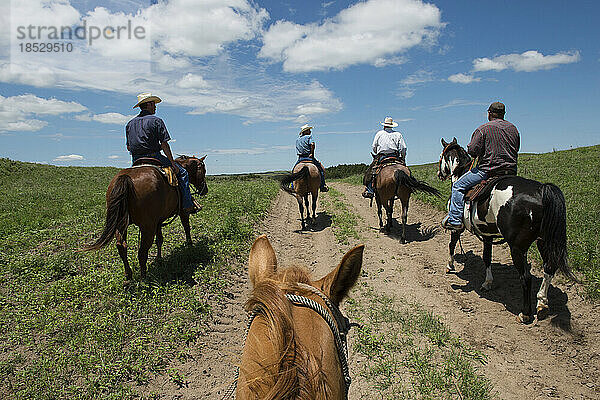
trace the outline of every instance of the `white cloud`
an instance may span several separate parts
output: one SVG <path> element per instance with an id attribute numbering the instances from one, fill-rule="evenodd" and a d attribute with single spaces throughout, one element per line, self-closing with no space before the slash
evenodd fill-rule
<path id="1" fill-rule="evenodd" d="M 448 77 L 448 81 L 455 83 L 468 84 L 473 82 L 477 82 L 481 81 L 481 78 L 477 78 L 472 75 L 465 74 L 461 73 L 457 73 Z"/>
<path id="2" fill-rule="evenodd" d="M 108 156 L 108 159 L 117 159 L 121 158 L 117 155 L 112 155 Z"/>
<path id="3" fill-rule="evenodd" d="M 53 98 L 47 99 L 38 97 L 32 94 L 27 94 L 9 97 L 4 97 L 0 95 L 0 132 L 17 131 L 36 131 L 45 127 L 48 123 L 44 121 L 32 118 L 30 116 L 51 115 L 56 115 L 79 112 L 86 110 L 86 107 L 76 102 L 66 102 Z"/>
<path id="4" fill-rule="evenodd" d="M 425 3 L 420 0 L 367 0 L 353 5 L 343 10 L 333 18 L 327 19 L 322 23 L 301 25 L 286 21 L 276 21 L 263 36 L 263 46 L 258 56 L 275 62 L 283 61 L 283 70 L 290 72 L 303 72 L 333 69 L 342 69 L 355 64 L 368 63 L 381 65 L 381 59 L 402 53 L 415 46 L 431 44 L 436 40 L 440 30 L 444 25 L 441 21 L 441 11 L 434 5 Z"/>
<path id="5" fill-rule="evenodd" d="M 79 161 L 84 160 L 84 157 L 80 155 L 72 154 L 70 155 L 63 155 L 59 156 L 52 160 L 52 161 L 56 162 L 60 162 Z"/>
<path id="6" fill-rule="evenodd" d="M 82 114 L 75 116 L 75 119 L 88 122 L 91 121 L 108 124 L 114 124 L 123 125 L 136 116 L 137 115 L 129 115 L 127 116 L 119 113 L 113 112 L 108 113 L 94 114 Z"/>
<path id="7" fill-rule="evenodd" d="M 552 55 L 544 55 L 537 51 L 533 50 L 518 54 L 514 53 L 512 54 L 502 55 L 491 58 L 478 58 L 473 61 L 473 71 L 491 71 L 489 70 L 499 71 L 507 69 L 512 69 L 518 72 L 531 72 L 541 70 L 546 70 L 554 68 L 562 64 L 576 63 L 580 60 L 580 51 L 562 52 Z"/>
<path id="8" fill-rule="evenodd" d="M 203 89 L 209 87 L 209 84 L 205 81 L 201 75 L 191 74 L 193 73 L 188 73 L 182 78 L 177 82 L 177 86 L 181 88 Z"/>
<path id="9" fill-rule="evenodd" d="M 401 81 L 402 84 L 407 86 L 425 83 L 433 81 L 433 75 L 430 71 L 420 70 L 413 74 L 408 76 Z"/>
<path id="10" fill-rule="evenodd" d="M 487 105 L 487 103 L 475 101 L 470 101 L 462 99 L 455 99 L 443 105 L 439 105 L 431 107 L 431 109 L 437 111 L 453 107 L 467 106 L 471 106 L 478 105 L 478 106 Z"/>
<path id="11" fill-rule="evenodd" d="M 407 99 L 413 97 L 415 93 L 415 90 L 413 89 L 404 88 L 397 94 L 402 98 Z"/>
<path id="12" fill-rule="evenodd" d="M 408 62 L 408 58 L 403 56 L 396 56 L 394 57 L 381 57 L 377 58 L 373 61 L 373 65 L 378 68 L 380 68 L 393 65 L 400 65 L 404 64 Z"/>

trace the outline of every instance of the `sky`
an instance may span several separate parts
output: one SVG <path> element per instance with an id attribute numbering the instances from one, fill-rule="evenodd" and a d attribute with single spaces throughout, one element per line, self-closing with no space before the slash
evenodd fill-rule
<path id="1" fill-rule="evenodd" d="M 254 172 L 291 169 L 296 158 L 294 144 L 301 126 L 307 123 L 314 127 L 317 157 L 325 166 L 369 162 L 371 141 L 387 115 L 396 120 L 408 146 L 407 163 L 416 164 L 438 161 L 441 137 L 466 145 L 475 128 L 486 121 L 488 104 L 497 100 L 506 103 L 506 119 L 514 123 L 521 133 L 521 152 L 544 152 L 600 143 L 600 130 L 592 119 L 600 102 L 600 30 L 596 20 L 600 12 L 600 1 L 477 1 L 365 0 L 361 1 L 171 0 L 0 0 L 0 157 L 55 165 L 128 167 L 131 159 L 125 147 L 124 126 L 135 114 L 136 94 L 147 91 L 162 98 L 155 114 L 164 120 L 172 138 L 171 145 L 174 154 L 205 155 L 208 174 Z M 51 27 L 84 27 L 78 32 L 83 39 L 51 37 Z M 71 45 L 70 50 L 47 52 L 26 51 L 27 44 Z"/>

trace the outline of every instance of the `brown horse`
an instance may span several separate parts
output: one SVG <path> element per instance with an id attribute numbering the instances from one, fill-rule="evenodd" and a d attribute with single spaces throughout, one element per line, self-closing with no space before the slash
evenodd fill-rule
<path id="1" fill-rule="evenodd" d="M 320 185 L 320 174 L 318 168 L 311 162 L 299 162 L 294 168 L 292 173 L 282 179 L 281 184 L 281 188 L 288 193 L 294 195 L 297 199 L 301 216 L 302 226 L 302 230 L 306 230 L 306 225 L 304 217 L 304 209 L 302 201 L 304 200 L 307 212 L 306 222 L 311 223 L 311 217 L 309 203 L 309 199 L 308 195 L 312 194 L 312 221 L 316 220 L 316 213 L 317 201 Z M 293 181 L 293 189 L 289 186 Z"/>
<path id="2" fill-rule="evenodd" d="M 161 226 L 164 221 L 179 213 L 187 241 L 190 245 L 192 241 L 190 233 L 189 214 L 181 212 L 179 189 L 170 185 L 158 170 L 152 166 L 142 166 L 123 169 L 113 178 L 108 187 L 106 195 L 107 213 L 105 226 L 100 236 L 93 244 L 85 246 L 83 250 L 96 250 L 107 246 L 116 236 L 116 245 L 119 254 L 124 264 L 126 283 L 132 280 L 132 272 L 127 257 L 127 227 L 131 224 L 137 225 L 140 229 L 141 236 L 138 252 L 141 279 L 146 279 L 146 266 L 148 255 L 148 251 L 152 245 L 156 235 L 157 257 L 161 259 L 161 248 L 163 241 Z M 208 192 L 205 178 L 206 170 L 204 162 L 205 156 L 201 158 L 181 156 L 174 160 L 185 168 L 189 175 L 190 184 L 195 186 L 201 196 Z"/>
<path id="3" fill-rule="evenodd" d="M 267 238 L 264 234 L 255 241 L 249 255 L 249 277 L 254 290 L 245 307 L 254 316 L 250 324 L 242 357 L 236 395 L 236 399 L 306 399 L 331 400 L 346 399 L 349 381 L 345 344 L 345 334 L 349 328 L 347 320 L 339 311 L 338 307 L 360 275 L 364 246 L 360 245 L 349 251 L 334 270 L 320 280 L 312 281 L 306 268 L 292 267 L 278 271 L 276 256 Z M 343 344 L 338 340 L 340 336 L 335 334 L 343 334 Z M 318 305 L 314 307 L 307 305 L 311 301 Z M 333 317 L 327 323 L 325 317 Z M 320 315 L 319 306 L 324 314 Z"/>
<path id="4" fill-rule="evenodd" d="M 406 239 L 406 226 L 408 209 L 410 196 L 412 192 L 420 191 L 438 196 L 441 196 L 438 190 L 421 181 L 416 180 L 412 175 L 408 167 L 400 164 L 391 164 L 383 167 L 374 180 L 375 196 L 378 209 L 378 213 L 380 228 L 390 233 L 392 226 L 392 217 L 395 198 L 399 198 L 402 204 L 402 224 L 401 243 L 405 243 Z M 383 227 L 382 214 L 382 206 L 385 208 L 387 216 L 386 225 Z"/>

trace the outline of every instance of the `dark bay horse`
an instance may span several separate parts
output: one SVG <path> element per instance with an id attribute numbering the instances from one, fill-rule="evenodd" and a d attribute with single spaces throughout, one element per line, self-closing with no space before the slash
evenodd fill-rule
<path id="1" fill-rule="evenodd" d="M 148 255 L 148 251 L 152 245 L 156 235 L 157 257 L 161 259 L 161 248 L 163 241 L 161 225 L 167 219 L 179 213 L 180 219 L 184 228 L 187 242 L 191 244 L 192 240 L 190 232 L 189 215 L 180 211 L 179 200 L 179 189 L 170 185 L 158 170 L 152 166 L 142 166 L 123 169 L 113 178 L 108 187 L 106 195 L 107 212 L 105 226 L 100 236 L 93 244 L 85 246 L 83 250 L 97 250 L 106 246 L 116 237 L 116 245 L 119 254 L 124 264 L 126 283 L 132 280 L 132 272 L 127 257 L 127 227 L 132 223 L 139 227 L 141 236 L 138 252 L 141 279 L 146 279 L 146 266 Z M 206 156 L 200 158 L 184 156 L 180 156 L 175 161 L 185 168 L 189 175 L 190 184 L 195 186 L 200 195 L 205 195 L 208 191 L 205 178 L 206 172 L 204 161 Z"/>
<path id="2" fill-rule="evenodd" d="M 294 168 L 292 173 L 283 178 L 281 182 L 281 189 L 296 197 L 299 207 L 301 218 L 302 230 L 306 230 L 306 222 L 311 223 L 311 215 L 309 205 L 309 193 L 312 198 L 312 220 L 316 220 L 316 212 L 317 202 L 320 185 L 320 174 L 318 168 L 311 162 L 299 162 Z M 306 206 L 307 215 L 305 223 L 304 214 L 303 199 Z M 289 186 L 293 181 L 293 189 Z"/>
<path id="3" fill-rule="evenodd" d="M 426 183 L 418 180 L 413 177 L 409 168 L 401 164 L 390 164 L 382 168 L 374 180 L 373 185 L 375 192 L 375 197 L 378 210 L 379 224 L 385 231 L 390 232 L 392 227 L 392 217 L 395 198 L 400 199 L 402 206 L 402 224 L 401 243 L 405 243 L 406 239 L 406 226 L 410 195 L 414 192 L 419 191 L 435 195 L 440 196 L 439 191 Z M 382 212 L 382 205 L 385 209 L 387 215 L 385 229 L 383 225 Z"/>
<path id="4" fill-rule="evenodd" d="M 339 265 L 324 277 L 316 281 L 312 280 L 307 269 L 300 267 L 291 267 L 282 270 L 278 269 L 276 255 L 267 238 L 264 234 L 255 241 L 249 255 L 249 278 L 254 290 L 245 306 L 252 318 L 249 327 L 241 361 L 237 383 L 236 398 L 247 400 L 280 399 L 341 400 L 346 399 L 350 380 L 347 361 L 346 335 L 350 326 L 338 307 L 360 275 L 362 264 L 364 245 L 357 246 L 344 255 Z"/>
<path id="5" fill-rule="evenodd" d="M 519 322 L 527 323 L 532 320 L 530 265 L 527 261 L 527 251 L 535 240 L 543 262 L 544 277 L 537 295 L 537 319 L 544 319 L 548 313 L 548 304 L 547 293 L 556 270 L 560 270 L 570 279 L 577 281 L 570 269 L 567 258 L 566 215 L 565 199 L 561 190 L 550 182 L 545 184 L 518 176 L 507 176 L 496 182 L 491 190 L 491 196 L 470 202 L 466 200 L 463 218 L 464 226 L 484 243 L 483 260 L 486 267 L 486 277 L 481 290 L 490 290 L 493 278 L 491 267 L 492 245 L 506 242 L 510 248 L 513 263 L 519 274 L 523 292 L 523 301 L 522 310 L 518 317 Z M 453 182 L 462 176 L 470 167 L 472 160 L 465 150 L 458 144 L 455 137 L 449 144 L 442 138 L 441 142 L 444 149 L 440 157 L 438 172 L 438 176 L 442 181 L 451 176 Z M 449 247 L 450 254 L 446 272 L 454 272 L 454 250 L 462 231 L 452 232 Z"/>

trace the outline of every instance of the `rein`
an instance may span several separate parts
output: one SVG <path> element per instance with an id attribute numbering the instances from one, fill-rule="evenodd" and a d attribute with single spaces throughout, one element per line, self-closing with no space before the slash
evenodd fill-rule
<path id="1" fill-rule="evenodd" d="M 438 164 L 438 171 L 441 171 L 441 163 L 444 158 L 445 154 L 449 151 L 453 149 L 464 150 L 458 143 L 449 143 L 443 150 L 440 156 L 440 158 Z M 474 160 L 472 161 L 467 161 L 467 163 L 465 164 L 460 164 L 454 169 L 456 170 L 462 168 L 462 169 L 466 168 L 468 163 L 471 162 L 472 166 L 473 166 L 476 161 Z M 455 174 L 455 171 L 450 171 L 450 174 L 442 179 L 444 181 L 450 177 L 451 176 Z M 457 174 L 457 175 L 462 176 L 462 172 L 461 174 Z"/>
<path id="2" fill-rule="evenodd" d="M 311 309 L 320 315 L 328 325 L 332 332 L 344 379 L 344 389 L 345 397 L 347 400 L 351 380 L 348 363 L 347 335 L 352 326 L 359 326 L 359 324 L 349 322 L 348 318 L 343 315 L 337 306 L 332 303 L 327 296 L 313 286 L 297 282 L 297 286 L 310 292 L 318 296 L 325 302 L 327 309 L 317 302 L 304 296 L 289 293 L 285 294 L 286 298 L 294 305 Z M 230 399 L 234 396 L 239 376 L 239 368 L 237 366 L 234 379 L 223 396 L 222 400 Z M 249 320 L 245 330 L 244 344 L 247 338 L 251 324 L 256 316 L 261 313 L 260 307 L 253 310 L 249 315 Z"/>

